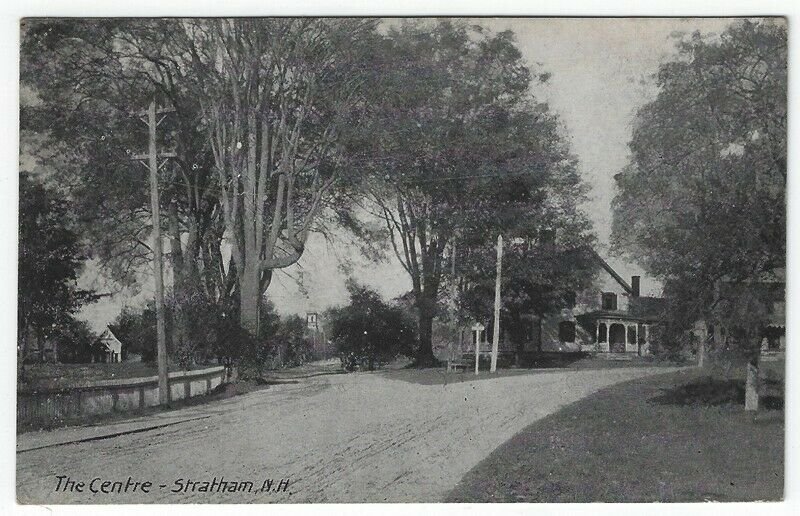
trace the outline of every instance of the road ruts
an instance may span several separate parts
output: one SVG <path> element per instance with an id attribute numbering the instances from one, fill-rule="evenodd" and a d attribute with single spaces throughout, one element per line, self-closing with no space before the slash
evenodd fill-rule
<path id="1" fill-rule="evenodd" d="M 434 502 L 439 501 L 480 460 L 527 425 L 599 389 L 623 381 L 673 370 L 664 368 L 623 368 L 600 370 L 546 372 L 436 386 L 425 386 L 387 379 L 377 374 L 353 374 L 310 378 L 298 384 L 277 386 L 206 407 L 210 417 L 165 428 L 107 439 L 24 452 L 17 455 L 17 490 L 19 502 L 42 504 L 91 503 Z M 155 485 L 151 493 L 133 492 L 110 494 L 55 490 L 57 474 L 88 483 L 91 479 L 149 481 Z M 254 484 L 253 492 L 172 492 L 176 480 L 210 481 L 215 477 L 230 482 L 250 481 Z M 273 479 L 273 492 L 260 491 L 264 479 Z M 274 491 L 281 478 L 289 481 L 287 489 Z"/>

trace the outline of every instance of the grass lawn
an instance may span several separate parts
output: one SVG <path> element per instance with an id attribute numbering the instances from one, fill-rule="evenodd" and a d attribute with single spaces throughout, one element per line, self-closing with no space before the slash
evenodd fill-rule
<path id="1" fill-rule="evenodd" d="M 30 389 L 35 388 L 59 388 L 80 385 L 90 381 L 157 376 L 158 372 L 156 364 L 141 362 L 118 362 L 120 363 L 63 364 L 42 363 L 25 365 L 25 372 L 26 382 L 19 387 Z M 311 362 L 301 366 L 283 369 L 270 370 L 264 371 L 264 381 L 278 381 L 286 379 L 301 378 L 323 374 L 332 374 L 341 372 L 340 360 L 332 360 Z M 188 370 L 205 369 L 216 364 L 190 366 Z M 176 365 L 170 365 L 169 371 L 183 370 Z"/>
<path id="2" fill-rule="evenodd" d="M 388 378 L 422 385 L 444 385 L 450 383 L 455 383 L 504 377 L 532 374 L 534 370 L 526 369 L 498 369 L 496 373 L 491 373 L 487 370 L 481 370 L 477 377 L 474 373 L 474 368 L 464 371 L 448 372 L 443 368 L 435 368 L 413 369 L 404 369 L 382 370 L 376 373 Z"/>
<path id="3" fill-rule="evenodd" d="M 444 384 L 532 374 L 544 374 L 566 370 L 582 370 L 639 367 L 674 367 L 681 364 L 638 357 L 630 360 L 611 360 L 593 357 L 585 357 L 572 360 L 539 360 L 534 367 L 506 368 L 499 367 L 495 373 L 490 373 L 488 362 L 481 361 L 479 376 L 474 375 L 474 362 L 465 370 L 447 372 L 445 367 L 420 369 L 412 368 L 397 368 L 382 370 L 378 373 L 388 378 L 423 385 L 440 385 Z"/>
<path id="4" fill-rule="evenodd" d="M 32 388 L 58 388 L 79 385 L 92 381 L 126 378 L 134 378 L 156 376 L 158 373 L 156 364 L 141 362 L 121 362 L 117 363 L 71 364 L 53 364 L 49 363 L 25 365 L 25 383 L 19 387 Z M 188 368 L 192 369 L 202 369 L 213 366 L 207 365 L 201 365 Z M 178 366 L 172 365 L 170 371 L 178 370 Z"/>
<path id="5" fill-rule="evenodd" d="M 762 409 L 755 417 L 743 411 L 744 387 L 739 368 L 725 376 L 713 368 L 669 373 L 612 386 L 571 405 L 533 424 L 502 445 L 466 475 L 448 497 L 449 502 L 666 502 L 779 500 L 783 497 L 784 461 L 784 428 L 782 388 L 776 388 L 774 377 L 780 366 L 772 366 L 772 380 L 765 390 L 770 395 L 762 401 Z"/>

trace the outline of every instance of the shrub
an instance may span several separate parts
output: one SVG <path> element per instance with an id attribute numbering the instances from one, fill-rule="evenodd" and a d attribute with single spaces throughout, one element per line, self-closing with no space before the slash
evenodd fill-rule
<path id="1" fill-rule="evenodd" d="M 296 314 L 285 319 L 280 320 L 276 334 L 271 339 L 274 343 L 274 347 L 280 346 L 281 352 L 281 367 L 293 367 L 302 365 L 312 359 L 313 351 L 313 342 L 306 336 L 305 321 Z"/>
<path id="2" fill-rule="evenodd" d="M 91 329 L 87 322 L 75 319 L 70 317 L 66 323 L 56 328 L 53 337 L 58 343 L 58 360 L 62 363 L 86 363 L 91 361 L 92 352 L 92 348 L 98 337 Z"/>
<path id="3" fill-rule="evenodd" d="M 155 303 L 151 300 L 138 309 L 128 306 L 124 307 L 111 326 L 115 334 L 123 344 L 124 359 L 130 353 L 135 353 L 141 355 L 143 361 L 153 363 L 156 359 L 156 345 L 157 347 Z M 167 317 L 169 324 L 172 317 Z M 166 335 L 170 335 L 169 328 Z"/>
<path id="4" fill-rule="evenodd" d="M 385 303 L 376 292 L 350 281 L 347 286 L 350 296 L 350 304 L 345 307 L 331 310 L 328 316 L 331 326 L 331 338 L 339 353 L 343 368 L 348 371 L 363 368 L 371 370 L 391 361 L 400 355 L 411 356 L 415 339 L 413 324 L 401 308 Z"/>

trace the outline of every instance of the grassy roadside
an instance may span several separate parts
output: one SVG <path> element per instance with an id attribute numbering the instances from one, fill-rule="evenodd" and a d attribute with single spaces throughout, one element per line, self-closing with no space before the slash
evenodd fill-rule
<path id="1" fill-rule="evenodd" d="M 399 368 L 383 370 L 377 373 L 387 378 L 422 385 L 442 385 L 450 383 L 457 383 L 534 374 L 547 374 L 551 372 L 562 372 L 566 370 L 587 370 L 610 369 L 645 367 L 673 367 L 683 365 L 670 362 L 639 358 L 621 361 L 611 360 L 593 357 L 588 357 L 568 362 L 547 361 L 543 360 L 531 368 L 503 368 L 499 367 L 495 373 L 490 373 L 487 364 L 481 362 L 481 367 L 477 376 L 474 372 L 474 364 L 465 369 L 449 372 L 444 368 L 427 368 L 423 369 L 409 368 Z"/>
<path id="2" fill-rule="evenodd" d="M 756 417 L 743 411 L 743 381 L 737 377 L 724 377 L 712 371 L 699 371 L 695 369 L 636 380 L 607 388 L 533 424 L 502 445 L 466 475 L 448 497 L 449 502 L 670 502 L 779 500 L 783 495 L 784 410 L 773 407 L 782 406 L 782 399 L 776 400 L 774 383 L 760 413 Z"/>
<path id="3" fill-rule="evenodd" d="M 156 364 L 144 362 L 119 362 L 117 363 L 70 364 L 53 364 L 49 363 L 31 364 L 25 366 L 25 382 L 18 385 L 18 389 L 27 389 L 66 388 L 88 382 L 100 380 L 139 378 L 156 376 L 158 372 Z M 266 370 L 262 375 L 267 382 L 309 377 L 324 374 L 342 373 L 340 363 L 337 359 L 307 363 L 300 366 L 283 369 Z M 168 371 L 198 370 L 216 366 L 219 364 L 195 365 L 186 368 L 182 368 L 175 364 L 171 364 Z"/>
<path id="4" fill-rule="evenodd" d="M 18 388 L 34 389 L 61 388 L 84 384 L 88 382 L 102 380 L 138 378 L 155 376 L 159 373 L 157 367 L 154 363 L 140 362 L 120 362 L 116 363 L 66 364 L 41 363 L 25 365 L 25 382 L 20 384 Z M 170 365 L 170 371 L 203 369 L 216 366 L 212 365 L 198 365 L 187 368 L 180 368 L 176 365 Z"/>

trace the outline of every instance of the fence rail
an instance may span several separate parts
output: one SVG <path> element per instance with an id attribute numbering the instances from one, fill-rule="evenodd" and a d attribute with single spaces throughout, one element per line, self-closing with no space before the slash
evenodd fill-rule
<path id="1" fill-rule="evenodd" d="M 147 377 L 93 381 L 70 387 L 22 390 L 17 392 L 17 427 L 46 427 L 65 421 L 78 420 L 105 413 L 139 410 L 159 404 L 158 376 Z M 223 365 L 194 371 L 177 371 L 169 373 L 168 382 L 170 393 L 170 400 L 175 401 L 208 393 L 225 381 L 226 369 Z"/>

